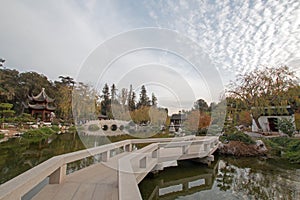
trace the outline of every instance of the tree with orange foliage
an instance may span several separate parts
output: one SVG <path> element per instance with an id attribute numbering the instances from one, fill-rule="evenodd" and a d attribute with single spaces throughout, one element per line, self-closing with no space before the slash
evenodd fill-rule
<path id="1" fill-rule="evenodd" d="M 187 115 L 187 119 L 184 124 L 187 130 L 191 131 L 195 131 L 197 132 L 202 129 L 208 128 L 211 122 L 211 118 L 208 114 L 204 112 L 200 112 L 199 110 L 191 110 Z"/>

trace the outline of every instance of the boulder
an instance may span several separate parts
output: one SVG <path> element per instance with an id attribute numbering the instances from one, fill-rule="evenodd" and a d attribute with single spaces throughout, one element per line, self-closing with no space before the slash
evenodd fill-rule
<path id="1" fill-rule="evenodd" d="M 223 143 L 219 145 L 219 152 L 222 154 L 238 156 L 256 156 L 265 155 L 267 151 L 267 149 L 265 145 L 261 140 L 257 140 L 256 143 L 257 144 L 246 144 L 242 142 L 238 141 L 230 141 L 226 144 L 223 144 Z"/>

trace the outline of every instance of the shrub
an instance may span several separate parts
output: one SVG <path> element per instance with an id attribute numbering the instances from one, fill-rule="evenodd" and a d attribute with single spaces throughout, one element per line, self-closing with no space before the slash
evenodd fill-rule
<path id="1" fill-rule="evenodd" d="M 268 148 L 269 149 L 271 150 L 271 154 L 277 156 L 282 157 L 288 160 L 292 163 L 300 163 L 300 140 L 296 138 L 280 137 L 275 138 L 265 139 L 264 141 Z"/>
<path id="2" fill-rule="evenodd" d="M 57 132 L 51 128 L 47 127 L 41 127 L 43 128 L 36 129 L 32 129 L 25 132 L 22 136 L 22 137 L 27 138 L 46 138 L 55 133 Z"/>
<path id="3" fill-rule="evenodd" d="M 284 119 L 279 119 L 277 123 L 278 129 L 284 133 L 290 136 L 290 137 L 293 136 L 293 135 L 295 131 L 295 127 L 293 121 L 290 119 L 282 118 Z"/>
<path id="4" fill-rule="evenodd" d="M 57 125 L 53 125 L 52 124 L 51 129 L 57 132 L 61 130 L 60 129 Z"/>
<path id="5" fill-rule="evenodd" d="M 52 134 L 57 132 L 55 131 L 51 128 L 47 127 L 43 127 L 39 129 L 43 134 L 51 135 Z"/>
<path id="6" fill-rule="evenodd" d="M 241 131 L 237 131 L 237 129 L 233 129 L 233 132 L 232 133 L 228 133 L 222 136 L 220 136 L 220 140 L 223 141 L 227 140 L 228 141 L 238 141 L 242 142 L 246 144 L 255 144 L 255 142 L 252 138 Z"/>
<path id="7" fill-rule="evenodd" d="M 203 136 L 207 134 L 208 130 L 207 128 L 201 128 L 201 130 L 200 128 L 196 134 L 198 136 Z"/>

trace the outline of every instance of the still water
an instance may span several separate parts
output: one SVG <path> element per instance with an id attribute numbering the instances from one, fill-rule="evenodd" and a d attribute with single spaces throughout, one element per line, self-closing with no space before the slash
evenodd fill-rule
<path id="1" fill-rule="evenodd" d="M 209 167 L 190 161 L 184 161 L 180 162 L 178 167 L 169 168 L 155 175 L 148 175 L 139 185 L 140 190 L 144 199 L 176 199 L 180 200 L 201 199 L 231 200 L 234 199 L 260 199 L 264 200 L 283 199 L 291 199 L 296 200 L 300 199 L 300 165 L 291 165 L 283 161 L 261 160 L 254 158 L 244 158 L 220 157 Z"/>
<path id="2" fill-rule="evenodd" d="M 77 133 L 68 133 L 64 134 L 59 135 L 55 134 L 46 139 L 32 139 L 28 140 L 21 137 L 17 138 L 11 138 L 6 142 L 0 143 L 0 184 L 1 184 L 13 178 L 31 168 L 54 156 L 84 149 L 88 147 L 92 147 L 104 144 L 111 143 L 111 141 L 106 137 L 101 137 L 91 136 L 80 139 Z M 86 163 L 76 162 L 80 165 L 84 165 Z M 78 166 L 74 168 L 81 168 L 85 166 Z"/>
<path id="3" fill-rule="evenodd" d="M 215 161 L 210 167 L 189 161 L 179 162 L 179 166 L 165 169 L 165 170 L 153 176 L 149 175 L 139 184 L 143 199 L 221 199 L 267 199 L 289 199 L 296 200 L 300 199 L 300 165 L 292 165 L 285 161 L 261 160 L 254 158 L 216 157 Z M 89 147 L 110 143 L 112 142 L 104 137 L 86 137 L 81 140 L 76 133 L 67 133 L 69 134 L 53 135 L 47 139 L 34 141 L 30 141 L 20 138 L 10 139 L 8 142 L 0 143 L 0 184 L 1 184 L 46 160 L 54 156 L 83 149 Z M 79 161 L 78 165 L 85 165 Z"/>

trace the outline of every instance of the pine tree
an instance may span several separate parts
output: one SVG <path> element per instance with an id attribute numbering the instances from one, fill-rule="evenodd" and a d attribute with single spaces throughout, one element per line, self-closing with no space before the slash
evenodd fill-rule
<path id="1" fill-rule="evenodd" d="M 105 84 L 103 89 L 102 92 L 101 98 L 104 99 L 101 102 L 101 114 L 104 115 L 108 115 L 110 111 L 110 102 L 111 104 L 109 97 L 110 93 L 109 92 L 109 88 L 108 84 Z"/>
<path id="2" fill-rule="evenodd" d="M 128 90 L 126 88 L 122 88 L 121 93 L 120 101 L 123 107 L 125 106 L 128 96 Z"/>
<path id="3" fill-rule="evenodd" d="M 151 101 L 151 105 L 156 107 L 157 105 L 157 98 L 154 94 L 153 92 L 152 94 Z"/>
<path id="4" fill-rule="evenodd" d="M 150 106 L 150 101 L 148 95 L 147 97 L 147 92 L 145 87 L 146 86 L 142 85 L 140 95 L 140 97 L 137 107 L 140 108 L 144 106 Z"/>
<path id="5" fill-rule="evenodd" d="M 128 106 L 130 111 L 132 111 L 136 109 L 136 108 L 135 102 L 136 96 L 135 92 L 132 92 L 130 101 Z"/>
<path id="6" fill-rule="evenodd" d="M 114 83 L 111 87 L 111 102 L 113 103 L 117 103 L 116 94 L 117 96 L 116 92 L 117 90 L 115 85 Z"/>

